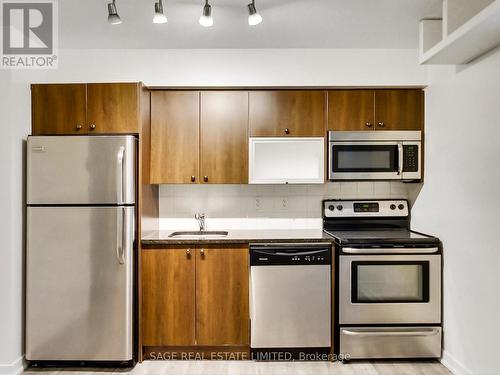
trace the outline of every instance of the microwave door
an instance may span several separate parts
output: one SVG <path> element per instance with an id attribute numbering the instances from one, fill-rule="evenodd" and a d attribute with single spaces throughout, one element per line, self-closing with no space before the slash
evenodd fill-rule
<path id="1" fill-rule="evenodd" d="M 371 180 L 375 179 L 384 180 L 401 180 L 403 143 L 395 142 L 330 142 L 329 159 L 329 180 Z"/>

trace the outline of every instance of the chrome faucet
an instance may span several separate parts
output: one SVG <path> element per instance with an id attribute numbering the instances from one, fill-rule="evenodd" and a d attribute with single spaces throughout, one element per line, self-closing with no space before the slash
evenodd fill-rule
<path id="1" fill-rule="evenodd" d="M 196 213 L 195 215 L 195 219 L 197 220 L 199 225 L 200 231 L 205 231 L 205 213 Z"/>

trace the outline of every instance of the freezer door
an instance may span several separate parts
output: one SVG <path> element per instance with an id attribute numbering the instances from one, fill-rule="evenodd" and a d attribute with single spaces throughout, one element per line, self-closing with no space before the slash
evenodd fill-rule
<path id="1" fill-rule="evenodd" d="M 134 207 L 28 207 L 27 215 L 26 304 L 26 359 L 31 360 L 76 360 L 127 361 L 132 359 L 133 341 L 132 317 L 133 287 Z"/>
<path id="2" fill-rule="evenodd" d="M 131 204 L 135 202 L 136 151 L 137 139 L 133 136 L 30 136 L 27 143 L 27 204 Z"/>

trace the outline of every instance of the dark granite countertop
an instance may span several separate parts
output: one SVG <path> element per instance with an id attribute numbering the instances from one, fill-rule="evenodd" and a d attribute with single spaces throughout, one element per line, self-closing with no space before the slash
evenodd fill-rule
<path id="1" fill-rule="evenodd" d="M 141 243 L 145 248 L 149 247 L 170 245 L 215 244 L 228 244 L 267 243 L 290 242 L 333 242 L 333 238 L 325 233 L 320 229 L 293 229 L 289 230 L 283 229 L 261 230 L 262 229 L 250 230 L 247 229 L 243 230 L 229 230 L 228 236 L 212 237 L 189 237 L 173 238 L 168 236 L 175 231 L 150 231 L 143 236 Z"/>

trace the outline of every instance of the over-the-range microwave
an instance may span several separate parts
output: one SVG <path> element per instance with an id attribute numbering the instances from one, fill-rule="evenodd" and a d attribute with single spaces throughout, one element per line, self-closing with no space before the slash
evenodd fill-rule
<path id="1" fill-rule="evenodd" d="M 328 166 L 328 177 L 330 181 L 353 180 L 386 180 L 419 181 L 422 177 L 422 152 L 421 131 L 328 131 L 328 138 L 329 147 L 328 154 L 329 161 Z"/>

